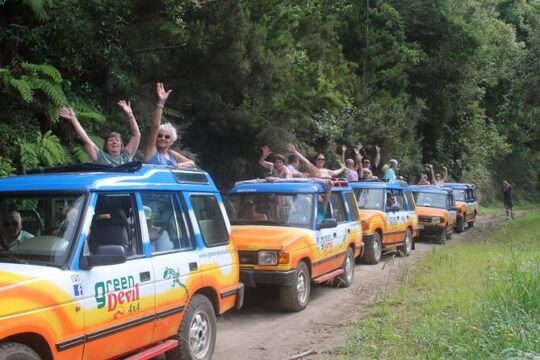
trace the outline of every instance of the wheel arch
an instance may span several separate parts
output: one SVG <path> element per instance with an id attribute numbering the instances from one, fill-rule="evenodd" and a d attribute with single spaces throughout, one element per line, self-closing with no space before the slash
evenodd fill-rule
<path id="1" fill-rule="evenodd" d="M 27 346 L 31 348 L 44 360 L 53 360 L 53 355 L 49 344 L 44 337 L 39 334 L 35 333 L 20 333 L 22 334 L 13 335 L 6 338 L 2 339 L 2 342 L 10 342 L 22 344 Z"/>
<path id="2" fill-rule="evenodd" d="M 208 298 L 212 305 L 214 309 L 216 316 L 220 314 L 220 309 L 219 304 L 220 304 L 217 291 L 214 288 L 210 287 L 204 287 L 199 289 L 194 293 L 192 297 L 197 294 L 203 295 Z"/>

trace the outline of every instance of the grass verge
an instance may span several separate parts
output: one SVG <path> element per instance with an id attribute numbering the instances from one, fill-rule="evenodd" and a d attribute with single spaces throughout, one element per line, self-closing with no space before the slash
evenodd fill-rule
<path id="1" fill-rule="evenodd" d="M 407 274 L 396 292 L 386 295 L 387 289 L 381 294 L 368 315 L 350 327 L 350 341 L 332 352 L 332 358 L 353 359 L 538 359 L 540 355 L 540 211 L 536 211 L 498 226 L 496 231 L 489 234 L 479 232 L 479 237 L 450 247 L 439 247 L 419 262 L 411 273 Z"/>

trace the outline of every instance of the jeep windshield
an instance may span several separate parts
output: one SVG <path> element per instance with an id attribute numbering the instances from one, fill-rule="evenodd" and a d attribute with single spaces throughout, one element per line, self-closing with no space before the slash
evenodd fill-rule
<path id="1" fill-rule="evenodd" d="M 85 199 L 85 195 L 72 193 L 68 194 L 63 193 L 29 194 L 15 195 L 11 194 L 0 195 L 0 262 L 5 262 L 46 265 L 60 267 L 65 263 L 70 246 L 74 239 Z"/>
<path id="2" fill-rule="evenodd" d="M 313 194 L 261 193 L 238 193 L 229 195 L 226 208 L 232 225 L 260 225 L 285 226 L 307 228 L 312 228 L 313 214 Z"/>
<path id="3" fill-rule="evenodd" d="M 356 196 L 358 200 L 358 205 L 360 209 L 371 210 L 376 210 L 383 211 L 384 199 L 384 189 L 377 189 L 359 188 L 354 189 Z"/>
<path id="4" fill-rule="evenodd" d="M 417 206 L 424 207 L 430 207 L 434 208 L 447 209 L 446 203 L 447 199 L 447 194 L 439 194 L 420 192 L 414 192 L 415 202 Z"/>
<path id="5" fill-rule="evenodd" d="M 465 190 L 455 190 L 453 191 L 454 197 L 454 199 L 457 201 L 465 202 Z"/>

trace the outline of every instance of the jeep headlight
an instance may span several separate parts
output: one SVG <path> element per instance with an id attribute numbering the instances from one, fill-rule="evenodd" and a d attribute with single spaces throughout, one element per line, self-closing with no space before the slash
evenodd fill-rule
<path id="1" fill-rule="evenodd" d="M 441 217 L 434 216 L 436 217 L 432 217 L 431 221 L 433 222 L 431 223 L 439 223 L 441 221 Z"/>
<path id="2" fill-rule="evenodd" d="M 276 251 L 259 251 L 258 254 L 258 264 L 261 265 L 277 265 L 278 261 L 278 252 Z"/>

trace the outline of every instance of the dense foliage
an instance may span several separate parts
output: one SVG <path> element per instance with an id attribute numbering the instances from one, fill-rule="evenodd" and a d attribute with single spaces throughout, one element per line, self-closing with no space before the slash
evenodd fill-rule
<path id="1" fill-rule="evenodd" d="M 173 90 L 165 116 L 181 128 L 182 137 L 176 144 L 212 173 L 223 189 L 234 180 L 264 175 L 256 163 L 262 144 L 268 144 L 276 152 L 284 152 L 286 142 L 298 143 L 308 156 L 319 150 L 332 159 L 342 144 L 364 143 L 368 156 L 373 158 L 375 144 L 381 144 L 383 162 L 396 157 L 400 162 L 400 172 L 413 181 L 429 162 L 439 169 L 446 164 L 453 180 L 476 181 L 485 197 L 495 197 L 501 178 L 508 178 L 520 194 L 534 195 L 539 188 L 540 142 L 539 115 L 540 61 L 540 6 L 532 0 L 308 0 L 302 1 L 246 0 L 223 1 L 201 0 L 120 0 L 107 2 L 96 0 L 0 0 L 0 162 L 0 175 L 22 172 L 31 167 L 87 160 L 73 129 L 56 115 L 60 106 L 70 104 L 96 144 L 107 130 L 114 129 L 128 135 L 128 125 L 115 103 L 120 99 L 130 99 L 144 136 L 156 101 L 154 86 L 158 80 Z"/>

